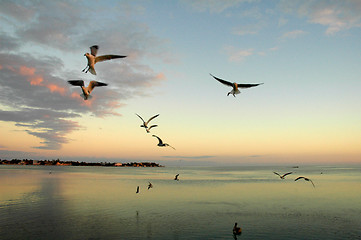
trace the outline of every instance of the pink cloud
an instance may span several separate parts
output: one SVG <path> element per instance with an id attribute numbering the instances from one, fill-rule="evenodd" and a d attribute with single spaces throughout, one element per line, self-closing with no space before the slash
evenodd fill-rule
<path id="1" fill-rule="evenodd" d="M 21 74 L 23 76 L 33 76 L 35 73 L 35 68 L 31 68 L 30 66 L 30 68 L 26 66 L 21 66 L 19 70 L 19 74 Z"/>
<path id="2" fill-rule="evenodd" d="M 65 95 L 65 88 L 59 86 L 55 84 L 49 84 L 46 86 L 49 90 L 50 89 L 51 92 L 57 92 L 61 94 L 61 95 Z"/>

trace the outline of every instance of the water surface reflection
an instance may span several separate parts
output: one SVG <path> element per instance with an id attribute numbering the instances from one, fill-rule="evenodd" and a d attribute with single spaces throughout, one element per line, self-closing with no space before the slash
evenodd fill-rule
<path id="1" fill-rule="evenodd" d="M 0 190 L 0 239 L 235 239 L 231 231 L 236 221 L 243 229 L 240 239 L 360 239 L 361 189 L 361 167 L 329 168 L 311 166 L 297 169 L 283 180 L 273 174 L 274 170 L 286 172 L 289 168 L 260 167 L 214 168 L 170 168 L 152 169 L 77 167 L 17 167 L 0 166 L 0 182 L 5 183 Z M 316 189 L 306 182 L 294 182 L 294 178 L 301 174 L 310 177 L 316 183 Z M 174 177 L 179 172 L 181 177 L 179 181 L 174 181 Z M 140 194 L 135 194 L 135 188 L 140 185 Z M 154 186 L 147 190 L 150 181 Z"/>

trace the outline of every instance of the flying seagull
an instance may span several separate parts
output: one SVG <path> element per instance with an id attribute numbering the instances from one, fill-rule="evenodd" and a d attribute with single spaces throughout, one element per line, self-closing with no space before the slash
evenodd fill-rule
<path id="1" fill-rule="evenodd" d="M 166 143 L 162 143 L 164 142 L 158 137 L 159 136 L 153 135 L 152 136 L 157 138 L 159 142 L 157 146 L 161 147 L 165 147 L 168 146 L 174 149 L 175 151 L 175 148 L 170 145 Z"/>
<path id="2" fill-rule="evenodd" d="M 300 179 L 305 179 L 303 180 L 308 181 L 312 183 L 313 187 L 315 187 L 315 186 L 312 180 L 308 178 L 300 176 L 300 177 L 297 178 L 293 181 L 296 181 Z"/>
<path id="3" fill-rule="evenodd" d="M 137 193 L 139 193 L 139 186 L 137 186 L 136 194 Z"/>
<path id="4" fill-rule="evenodd" d="M 96 81 L 90 81 L 90 82 L 88 86 L 89 87 L 85 87 L 84 85 L 84 81 L 82 80 L 69 80 L 68 83 L 74 86 L 80 86 L 82 90 L 83 94 L 80 94 L 81 97 L 85 100 L 86 100 L 91 97 L 90 93 L 93 91 L 94 87 L 107 86 L 108 84 Z"/>
<path id="5" fill-rule="evenodd" d="M 284 173 L 286 174 L 281 175 L 276 172 L 272 172 L 277 175 L 282 179 L 285 179 L 285 175 L 286 176 L 290 174 L 292 174 L 292 172 Z"/>
<path id="6" fill-rule="evenodd" d="M 153 125 L 148 127 L 149 122 L 155 118 L 159 116 L 159 114 L 156 115 L 152 117 L 146 122 L 144 121 L 142 117 L 137 114 L 136 115 L 142 120 L 143 124 L 141 125 L 140 126 L 140 127 L 144 127 L 147 132 L 148 133 L 149 133 L 151 128 L 156 127 L 159 125 Z"/>
<path id="7" fill-rule="evenodd" d="M 179 181 L 179 177 L 178 179 L 179 175 L 180 174 L 176 174 L 174 180 Z"/>
<path id="8" fill-rule="evenodd" d="M 233 234 L 236 235 L 240 235 L 242 233 L 242 229 L 241 228 L 237 226 L 237 222 L 236 222 L 233 228 Z"/>
<path id="9" fill-rule="evenodd" d="M 149 182 L 148 187 L 148 191 L 150 188 L 154 188 L 153 187 L 152 183 Z"/>
<path id="10" fill-rule="evenodd" d="M 231 86 L 233 88 L 230 92 L 229 91 L 227 95 L 228 97 L 230 93 L 231 94 L 235 97 L 235 95 L 240 93 L 239 88 L 249 88 L 257 86 L 262 84 L 264 83 L 252 84 L 242 84 L 232 83 L 228 81 L 221 79 L 210 74 L 211 76 L 221 83 L 227 85 L 227 86 Z"/>
<path id="11" fill-rule="evenodd" d="M 88 71 L 90 72 L 94 75 L 96 75 L 96 70 L 95 72 L 94 65 L 98 62 L 100 62 L 113 59 L 120 58 L 124 58 L 127 56 L 115 55 L 108 55 L 96 56 L 99 48 L 98 45 L 93 45 L 95 46 L 91 46 L 90 49 L 91 53 L 85 53 L 84 56 L 86 56 L 88 62 L 87 65 L 82 71 L 83 72 L 87 73 Z"/>

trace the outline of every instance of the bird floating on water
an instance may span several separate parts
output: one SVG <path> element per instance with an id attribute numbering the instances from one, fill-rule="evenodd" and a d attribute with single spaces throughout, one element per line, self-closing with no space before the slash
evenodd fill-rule
<path id="1" fill-rule="evenodd" d="M 285 179 L 285 175 L 286 176 L 293 173 L 294 172 L 289 172 L 282 175 L 281 175 L 276 172 L 272 172 L 277 175 L 282 179 Z"/>
<path id="2" fill-rule="evenodd" d="M 159 114 L 156 115 L 152 117 L 146 122 L 144 121 L 142 117 L 137 114 L 136 115 L 142 120 L 143 124 L 141 125 L 140 126 L 140 127 L 144 127 L 147 133 L 149 133 L 151 128 L 156 127 L 159 125 L 152 125 L 148 127 L 149 122 L 155 118 L 159 116 Z"/>
<path id="3" fill-rule="evenodd" d="M 148 186 L 148 190 L 151 188 L 153 188 L 153 186 L 151 182 L 149 182 Z"/>
<path id="4" fill-rule="evenodd" d="M 315 186 L 312 180 L 306 177 L 301 176 L 297 178 L 293 181 L 296 181 L 300 179 L 305 179 L 303 180 L 308 181 L 312 183 L 313 187 L 315 187 Z"/>
<path id="5" fill-rule="evenodd" d="M 229 91 L 227 95 L 228 97 L 230 93 L 231 94 L 235 97 L 235 95 L 240 93 L 239 88 L 249 88 L 257 86 L 262 84 L 264 83 L 252 84 L 239 84 L 234 82 L 232 83 L 228 81 L 224 80 L 214 76 L 215 75 L 210 74 L 211 76 L 221 83 L 225 85 L 230 86 L 233 88 L 230 92 Z"/>
<path id="6" fill-rule="evenodd" d="M 159 142 L 157 145 L 157 146 L 162 147 L 167 147 L 168 146 L 174 149 L 175 151 L 175 148 L 170 145 L 166 143 L 163 143 L 162 139 L 161 139 L 157 136 L 156 135 L 152 135 L 152 136 L 157 138 Z"/>
<path id="7" fill-rule="evenodd" d="M 117 55 L 108 55 L 96 56 L 99 48 L 98 45 L 94 45 L 90 47 L 90 49 L 91 53 L 85 53 L 84 56 L 86 56 L 88 62 L 87 65 L 82 71 L 83 72 L 87 73 L 88 71 L 94 75 L 96 75 L 96 72 L 94 66 L 97 62 L 100 62 L 113 59 L 120 58 L 124 58 L 127 56 Z"/>
<path id="8" fill-rule="evenodd" d="M 74 86 L 80 86 L 82 90 L 83 94 L 80 94 L 81 97 L 85 100 L 86 100 L 92 97 L 91 96 L 90 94 L 93 90 L 95 86 L 96 87 L 107 86 L 108 84 L 96 81 L 90 81 L 90 82 L 88 86 L 89 87 L 85 87 L 84 85 L 84 81 L 82 80 L 69 80 L 68 83 Z"/>
<path id="9" fill-rule="evenodd" d="M 174 180 L 179 181 L 179 177 L 178 179 L 179 175 L 180 174 L 176 174 Z"/>
<path id="10" fill-rule="evenodd" d="M 237 226 L 237 222 L 236 222 L 233 228 L 233 234 L 236 235 L 240 235 L 242 233 L 242 229 L 241 228 Z"/>
<path id="11" fill-rule="evenodd" d="M 137 193 L 139 193 L 139 186 L 137 186 L 136 194 Z"/>

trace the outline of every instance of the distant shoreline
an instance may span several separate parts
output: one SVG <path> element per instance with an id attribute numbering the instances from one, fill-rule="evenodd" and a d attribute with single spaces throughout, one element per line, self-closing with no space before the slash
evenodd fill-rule
<path id="1" fill-rule="evenodd" d="M 94 166 L 115 167 L 165 167 L 161 165 L 153 162 L 140 162 L 120 163 L 100 162 L 93 163 L 89 163 L 82 161 L 83 162 L 75 161 L 62 161 L 58 159 L 56 160 L 46 160 L 18 159 L 14 159 L 10 160 L 0 159 L 0 165 L 25 165 L 46 166 Z"/>

